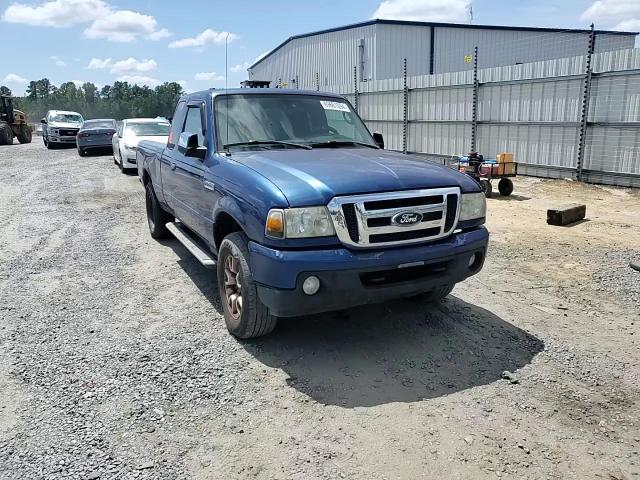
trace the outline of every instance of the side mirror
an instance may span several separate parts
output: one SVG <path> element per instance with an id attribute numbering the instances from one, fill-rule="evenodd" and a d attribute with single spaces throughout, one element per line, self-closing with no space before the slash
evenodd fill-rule
<path id="1" fill-rule="evenodd" d="M 373 134 L 373 138 L 376 144 L 382 149 L 384 149 L 385 145 L 384 143 L 384 139 L 381 133 L 379 132 L 374 132 Z"/>
<path id="2" fill-rule="evenodd" d="M 201 159 L 204 159 L 206 152 L 206 147 L 199 145 L 198 135 L 194 133 L 186 132 L 180 134 L 178 145 L 178 150 L 188 157 L 193 157 Z"/>
<path id="3" fill-rule="evenodd" d="M 42 118 L 40 122 L 42 124 L 46 124 L 47 122 L 46 118 Z"/>

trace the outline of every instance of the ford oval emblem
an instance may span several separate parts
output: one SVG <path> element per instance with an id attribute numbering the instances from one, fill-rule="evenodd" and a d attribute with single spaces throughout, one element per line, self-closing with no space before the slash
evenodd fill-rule
<path id="1" fill-rule="evenodd" d="M 391 220 L 392 224 L 400 226 L 409 226 L 413 225 L 422 221 L 423 217 L 422 213 L 414 212 L 402 212 L 393 216 Z"/>

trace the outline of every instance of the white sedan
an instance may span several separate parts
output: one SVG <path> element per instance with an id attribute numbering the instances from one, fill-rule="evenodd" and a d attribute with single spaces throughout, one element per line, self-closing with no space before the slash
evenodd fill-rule
<path id="1" fill-rule="evenodd" d="M 136 152 L 139 141 L 144 140 L 149 140 L 161 143 L 166 144 L 171 126 L 168 120 L 161 118 L 134 118 L 121 121 L 112 139 L 114 162 L 118 165 L 123 172 L 137 170 L 136 161 Z"/>

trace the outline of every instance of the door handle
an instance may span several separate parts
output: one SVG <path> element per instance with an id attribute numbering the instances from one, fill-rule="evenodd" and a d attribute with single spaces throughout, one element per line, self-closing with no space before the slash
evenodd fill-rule
<path id="1" fill-rule="evenodd" d="M 175 164 L 177 163 L 172 162 L 170 165 L 170 167 L 172 171 L 175 170 L 176 170 L 177 165 Z"/>

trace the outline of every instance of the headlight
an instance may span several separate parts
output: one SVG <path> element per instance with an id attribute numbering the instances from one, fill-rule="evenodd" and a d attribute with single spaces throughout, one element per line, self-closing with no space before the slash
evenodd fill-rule
<path id="1" fill-rule="evenodd" d="M 322 237 L 335 235 L 335 231 L 327 208 L 323 206 L 321 207 L 312 207 L 271 210 L 268 215 L 265 230 L 268 236 L 276 238 L 295 238 Z"/>
<path id="2" fill-rule="evenodd" d="M 49 133 L 53 135 L 57 135 L 59 134 L 59 130 L 56 128 L 51 128 L 50 130 L 49 128 Z"/>
<path id="3" fill-rule="evenodd" d="M 486 215 L 486 198 L 483 192 L 473 193 L 462 194 L 461 199 L 461 208 L 459 217 L 459 221 L 471 220 L 475 219 L 484 218 Z"/>

